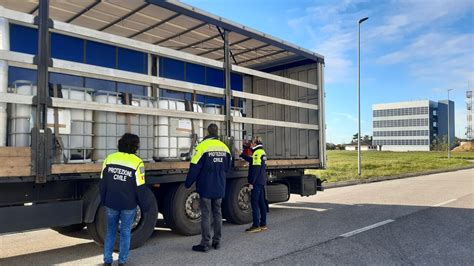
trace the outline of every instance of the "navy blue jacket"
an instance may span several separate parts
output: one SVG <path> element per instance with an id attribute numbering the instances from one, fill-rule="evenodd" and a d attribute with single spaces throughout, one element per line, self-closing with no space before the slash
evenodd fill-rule
<path id="1" fill-rule="evenodd" d="M 253 148 L 253 153 L 251 157 L 242 153 L 240 156 L 249 163 L 248 183 L 254 185 L 266 185 L 267 176 L 266 171 L 266 154 L 264 150 L 262 145 L 258 145 Z"/>
<path id="2" fill-rule="evenodd" d="M 145 180 L 145 173 L 143 161 L 135 155 L 121 152 L 117 152 L 109 155 L 104 161 L 99 184 L 101 200 L 101 203 L 105 206 L 115 210 L 128 210 L 135 209 L 138 203 L 142 211 L 146 211 L 150 208 L 151 203 L 147 201 L 144 190 L 146 189 Z"/>
<path id="3" fill-rule="evenodd" d="M 222 142 L 215 137 L 211 136 L 208 136 L 196 146 L 191 162 L 185 183 L 186 188 L 190 188 L 196 181 L 196 190 L 200 195 L 201 197 L 214 199 L 223 198 L 225 194 L 226 179 L 226 175 L 231 166 L 231 154 L 229 148 Z"/>

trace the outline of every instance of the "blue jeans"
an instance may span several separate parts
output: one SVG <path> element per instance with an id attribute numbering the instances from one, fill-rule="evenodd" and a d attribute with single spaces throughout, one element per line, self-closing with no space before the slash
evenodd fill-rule
<path id="1" fill-rule="evenodd" d="M 136 209 L 130 210 L 123 210 L 119 211 L 106 207 L 107 223 L 106 235 L 105 239 L 104 248 L 104 263 L 112 263 L 113 259 L 112 255 L 114 247 L 118 226 L 120 220 L 120 234 L 119 257 L 118 263 L 126 263 L 129 251 L 130 246 L 131 234 L 131 227 L 135 218 L 136 213 Z"/>
<path id="2" fill-rule="evenodd" d="M 267 224 L 266 218 L 267 214 L 267 208 L 265 200 L 265 189 L 264 185 L 261 185 L 255 184 L 251 192 L 251 202 L 253 221 L 253 225 L 254 227 L 258 227 L 263 226 Z"/>

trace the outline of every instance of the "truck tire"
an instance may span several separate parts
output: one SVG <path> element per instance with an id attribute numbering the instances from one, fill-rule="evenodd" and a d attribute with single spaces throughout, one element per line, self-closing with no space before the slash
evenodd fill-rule
<path id="1" fill-rule="evenodd" d="M 79 224 L 75 224 L 67 226 L 53 227 L 51 229 L 61 234 L 69 236 L 72 233 L 78 232 L 83 230 L 85 226 L 84 222 Z"/>
<path id="2" fill-rule="evenodd" d="M 247 185 L 248 184 L 246 178 L 237 178 L 239 179 L 228 180 L 226 187 L 226 195 L 223 202 L 223 214 L 227 221 L 236 224 L 247 224 L 252 222 L 252 212 L 250 202 L 250 190 Z"/>
<path id="3" fill-rule="evenodd" d="M 149 210 L 144 213 L 138 208 L 136 218 L 136 225 L 132 226 L 130 249 L 134 249 L 140 247 L 147 241 L 154 231 L 158 215 L 158 210 L 156 198 L 150 189 L 145 189 L 147 200 L 151 202 L 151 206 Z M 104 206 L 100 206 L 96 214 L 94 222 L 87 224 L 87 229 L 91 237 L 98 245 L 103 246 L 106 233 L 106 226 L 107 220 L 105 208 Z M 120 234 L 117 231 L 115 246 L 115 250 L 118 250 Z"/>
<path id="4" fill-rule="evenodd" d="M 276 183 L 272 183 L 274 184 L 268 184 L 266 187 L 266 198 L 268 202 L 268 203 L 272 203 L 285 202 L 289 200 L 290 195 L 288 186 L 284 184 Z"/>
<path id="5" fill-rule="evenodd" d="M 201 220 L 201 212 L 199 206 L 199 195 L 195 190 L 195 186 L 188 189 L 185 187 L 184 183 L 174 187 L 171 187 L 165 196 L 163 206 L 164 211 L 163 213 L 165 224 L 171 228 L 174 231 L 180 234 L 188 236 L 200 234 L 201 230 L 200 224 Z"/>

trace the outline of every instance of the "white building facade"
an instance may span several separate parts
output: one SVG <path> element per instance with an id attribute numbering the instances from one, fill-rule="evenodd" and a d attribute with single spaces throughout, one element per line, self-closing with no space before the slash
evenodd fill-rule
<path id="1" fill-rule="evenodd" d="M 441 101 L 437 102 L 426 100 L 416 101 L 381 104 L 373 104 L 373 145 L 377 145 L 381 151 L 430 151 L 430 147 L 433 141 L 437 138 L 442 138 L 447 135 L 448 123 L 448 101 Z M 454 102 L 450 101 L 449 105 L 450 126 L 451 134 L 450 133 L 451 143 L 454 141 Z"/>

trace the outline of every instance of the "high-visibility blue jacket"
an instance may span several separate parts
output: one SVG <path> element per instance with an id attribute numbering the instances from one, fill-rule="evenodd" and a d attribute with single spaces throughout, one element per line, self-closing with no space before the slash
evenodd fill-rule
<path id="1" fill-rule="evenodd" d="M 187 188 L 191 187 L 194 182 L 196 182 L 196 189 L 200 196 L 206 198 L 223 198 L 225 194 L 226 174 L 229 170 L 231 166 L 231 154 L 229 148 L 222 142 L 215 137 L 211 136 L 208 136 L 196 146 L 190 165 L 185 184 Z"/>
<path id="2" fill-rule="evenodd" d="M 137 155 L 120 152 L 116 152 L 108 156 L 103 163 L 103 165 L 99 183 L 101 199 L 102 204 L 110 208 L 117 210 L 128 210 L 135 209 L 138 203 L 143 211 L 147 211 L 151 205 L 145 197 L 145 171 L 143 162 Z"/>
<path id="3" fill-rule="evenodd" d="M 254 185 L 258 184 L 259 185 L 265 185 L 267 180 L 266 167 L 266 159 L 267 161 L 266 153 L 263 148 L 263 145 L 258 145 L 252 148 L 253 152 L 252 156 L 249 156 L 242 153 L 240 156 L 241 157 L 248 162 L 249 162 L 248 183 Z"/>

